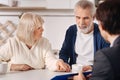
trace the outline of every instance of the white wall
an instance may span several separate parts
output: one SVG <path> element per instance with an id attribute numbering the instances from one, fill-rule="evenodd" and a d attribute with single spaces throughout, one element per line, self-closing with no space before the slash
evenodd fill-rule
<path id="1" fill-rule="evenodd" d="M 45 28 L 44 36 L 48 38 L 52 44 L 52 48 L 55 49 L 60 49 L 62 45 L 64 39 L 65 33 L 67 29 L 70 25 L 75 23 L 74 17 L 72 16 L 65 17 L 63 16 L 46 16 L 44 17 L 45 21 L 45 26 L 44 24 Z"/>
<path id="2" fill-rule="evenodd" d="M 0 0 L 0 4 L 10 5 L 9 4 L 9 0 Z"/>

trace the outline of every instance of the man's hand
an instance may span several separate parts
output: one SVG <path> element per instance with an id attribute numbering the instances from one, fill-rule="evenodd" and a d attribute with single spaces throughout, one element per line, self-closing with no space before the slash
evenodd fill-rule
<path id="1" fill-rule="evenodd" d="M 70 72 L 71 70 L 70 66 L 62 60 L 60 58 L 57 62 L 57 71 L 59 71 Z"/>

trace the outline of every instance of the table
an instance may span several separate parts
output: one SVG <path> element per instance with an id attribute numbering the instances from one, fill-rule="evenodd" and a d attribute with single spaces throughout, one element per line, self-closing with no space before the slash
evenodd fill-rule
<path id="1" fill-rule="evenodd" d="M 4 75 L 0 75 L 0 80 L 49 80 L 55 76 L 57 75 L 61 75 L 70 73 L 72 72 L 55 72 L 44 69 L 40 70 L 36 70 L 24 71 L 8 72 L 8 73 Z"/>

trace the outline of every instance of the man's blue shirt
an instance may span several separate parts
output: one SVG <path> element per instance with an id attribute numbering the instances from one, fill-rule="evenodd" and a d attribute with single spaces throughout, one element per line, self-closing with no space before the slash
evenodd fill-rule
<path id="1" fill-rule="evenodd" d="M 64 42 L 63 43 L 62 47 L 59 54 L 59 58 L 64 60 L 64 61 L 70 65 L 77 63 L 76 62 L 77 55 L 75 51 L 75 45 L 77 33 L 77 28 L 76 24 L 75 24 L 71 26 L 67 29 Z M 94 52 L 95 54 L 97 50 L 107 47 L 109 47 L 109 45 L 111 44 L 107 43 L 106 42 L 102 37 L 98 28 L 98 25 L 94 23 L 94 30 L 93 34 L 94 38 L 94 45 L 93 43 L 94 47 Z"/>

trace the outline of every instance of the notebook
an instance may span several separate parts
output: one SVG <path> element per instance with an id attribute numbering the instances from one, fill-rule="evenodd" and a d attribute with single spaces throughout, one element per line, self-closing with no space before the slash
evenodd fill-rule
<path id="1" fill-rule="evenodd" d="M 71 74 L 59 75 L 58 75 L 52 78 L 51 80 L 73 80 L 71 78 L 76 75 L 78 75 L 78 73 L 69 73 Z M 86 71 L 88 72 L 83 72 L 83 73 L 85 77 L 93 72 L 91 71 Z"/>

